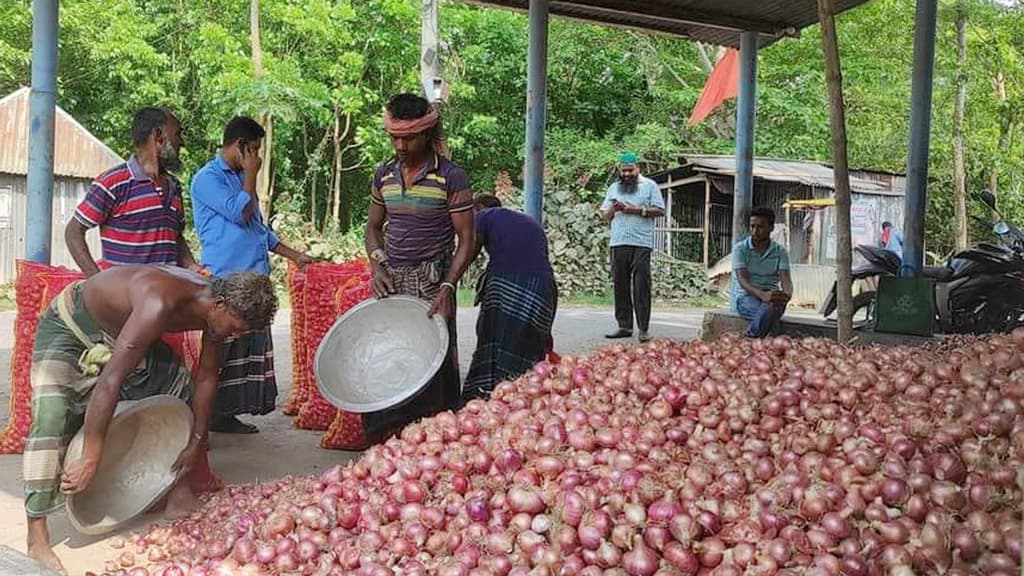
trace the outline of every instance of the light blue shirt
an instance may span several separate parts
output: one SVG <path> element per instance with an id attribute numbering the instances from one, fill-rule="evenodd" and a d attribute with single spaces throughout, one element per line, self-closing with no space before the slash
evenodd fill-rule
<path id="1" fill-rule="evenodd" d="M 902 260 L 903 252 L 903 239 L 901 233 L 894 228 L 893 228 L 891 232 L 887 243 L 881 243 L 881 247 L 893 252 L 897 254 Z"/>
<path id="2" fill-rule="evenodd" d="M 242 222 L 242 214 L 248 203 L 254 201 L 243 188 L 244 177 L 241 171 L 232 170 L 219 154 L 196 173 L 192 180 L 191 191 L 194 225 L 201 244 L 201 262 L 215 276 L 224 277 L 234 272 L 249 271 L 267 275 L 270 273 L 269 254 L 279 243 L 278 238 L 263 222 L 258 206 L 254 210 L 252 217 L 247 224 Z"/>
<path id="3" fill-rule="evenodd" d="M 610 246 L 635 246 L 653 249 L 654 243 L 655 219 L 637 214 L 628 214 L 618 211 L 611 221 Z M 665 210 L 665 203 L 657 183 L 648 178 L 640 176 L 635 187 L 627 190 L 618 180 L 609 187 L 601 207 L 602 212 L 611 209 L 614 200 L 640 207 Z"/>
<path id="4" fill-rule="evenodd" d="M 732 247 L 732 258 L 731 304 L 735 310 L 736 301 L 749 293 L 740 286 L 738 278 L 738 270 L 746 269 L 751 283 L 760 290 L 778 290 L 780 282 L 780 272 L 790 270 L 790 261 L 786 249 L 772 240 L 763 253 L 758 253 L 753 246 L 752 240 L 749 236 Z"/>

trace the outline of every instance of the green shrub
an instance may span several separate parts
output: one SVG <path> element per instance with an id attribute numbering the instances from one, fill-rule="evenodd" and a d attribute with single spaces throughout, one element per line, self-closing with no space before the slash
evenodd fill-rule
<path id="1" fill-rule="evenodd" d="M 600 219 L 597 205 L 582 201 L 578 195 L 568 189 L 546 193 L 544 201 L 544 225 L 548 238 L 550 256 L 561 296 L 610 293 L 611 289 L 610 270 L 610 252 L 608 242 L 608 224 Z M 316 259 L 338 262 L 364 257 L 363 237 L 364 227 L 361 223 L 346 234 L 326 235 L 318 232 L 300 214 L 281 212 L 274 216 L 274 229 L 278 236 L 290 246 L 307 252 Z M 680 302 L 698 299 L 711 293 L 702 267 L 694 263 L 674 259 L 658 252 L 652 262 L 654 297 L 661 301 Z M 467 270 L 462 283 L 464 288 L 473 289 L 487 262 L 485 253 Z M 283 296 L 286 263 L 276 257 L 272 277 Z M 514 209 L 521 209 L 520 194 L 513 189 L 498 192 L 505 205 Z"/>

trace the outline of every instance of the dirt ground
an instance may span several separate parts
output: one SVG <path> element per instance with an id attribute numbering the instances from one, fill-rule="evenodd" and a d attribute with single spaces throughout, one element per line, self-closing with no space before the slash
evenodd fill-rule
<path id="1" fill-rule="evenodd" d="M 318 447 L 320 433 L 294 429 L 290 418 L 276 412 L 266 416 L 246 419 L 260 427 L 261 433 L 254 435 L 212 435 L 210 459 L 214 468 L 227 483 L 249 483 L 277 478 L 288 474 L 301 475 L 312 474 L 354 457 L 357 453 L 325 450 Z M 604 333 L 614 328 L 613 313 L 607 309 L 564 308 L 559 310 L 554 330 L 555 348 L 560 354 L 576 354 L 588 352 L 605 345 Z M 21 457 L 17 455 L 0 456 L 0 544 L 25 552 L 25 519 L 22 506 Z M 102 568 L 101 558 L 108 556 L 109 550 L 103 543 L 115 533 L 99 537 L 88 537 L 76 533 L 64 515 L 56 514 L 50 520 L 50 530 L 55 549 L 71 575 L 81 575 L 87 570 Z M 689 339 L 698 335 L 703 312 L 699 310 L 655 310 L 650 331 L 655 338 Z M 287 399 L 291 386 L 291 359 L 288 313 L 279 314 L 273 328 L 279 389 L 279 405 Z M 465 375 L 475 344 L 475 309 L 460 309 L 458 317 L 460 360 Z M 14 313 L 0 313 L 0 374 L 9 376 L 13 338 Z M 0 423 L 6 423 L 10 393 L 9 377 L 0 387 Z M 119 533 L 126 533 L 160 520 L 160 515 L 143 516 Z"/>

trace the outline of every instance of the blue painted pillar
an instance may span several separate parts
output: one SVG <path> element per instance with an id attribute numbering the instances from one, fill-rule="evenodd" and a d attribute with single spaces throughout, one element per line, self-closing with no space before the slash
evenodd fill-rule
<path id="1" fill-rule="evenodd" d="M 544 145 L 546 114 L 546 94 L 549 0 L 530 0 L 529 14 L 528 78 L 527 95 L 525 168 L 524 172 L 525 213 L 542 223 L 542 208 L 544 184 Z"/>
<path id="2" fill-rule="evenodd" d="M 30 103 L 26 225 L 26 260 L 49 264 L 51 255 L 52 208 L 53 186 L 55 99 L 57 70 L 58 0 L 33 0 L 32 54 Z"/>
<path id="3" fill-rule="evenodd" d="M 919 276 L 924 263 L 924 236 L 927 199 L 927 182 L 929 158 L 930 123 L 932 103 L 932 89 L 936 36 L 937 0 L 917 0 L 914 46 L 914 57 L 912 77 L 909 147 L 904 216 L 904 240 L 901 276 Z"/>
<path id="4" fill-rule="evenodd" d="M 741 32 L 740 42 L 739 73 L 736 126 L 736 176 L 734 186 L 732 244 L 736 243 L 749 234 L 749 221 L 753 195 L 753 154 L 755 133 L 758 36 L 758 32 Z"/>

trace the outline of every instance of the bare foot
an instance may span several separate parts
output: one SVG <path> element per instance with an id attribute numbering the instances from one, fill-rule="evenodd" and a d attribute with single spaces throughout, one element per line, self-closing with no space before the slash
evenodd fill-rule
<path id="1" fill-rule="evenodd" d="M 187 484 L 187 481 L 182 481 L 170 492 L 166 498 L 167 502 L 164 515 L 167 519 L 172 520 L 188 516 L 198 505 L 198 501 L 195 497 Z"/>
<path id="2" fill-rule="evenodd" d="M 35 560 L 49 569 L 63 575 L 68 574 L 57 556 L 49 545 L 35 545 L 28 548 L 28 556 Z"/>

